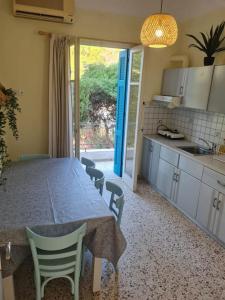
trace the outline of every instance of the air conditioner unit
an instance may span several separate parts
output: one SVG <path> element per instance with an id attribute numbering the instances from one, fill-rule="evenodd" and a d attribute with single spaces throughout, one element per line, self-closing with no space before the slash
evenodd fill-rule
<path id="1" fill-rule="evenodd" d="M 66 23 L 70 24 L 74 22 L 74 4 L 75 0 L 13 0 L 13 12 L 15 16 L 49 21 L 55 22 Z"/>

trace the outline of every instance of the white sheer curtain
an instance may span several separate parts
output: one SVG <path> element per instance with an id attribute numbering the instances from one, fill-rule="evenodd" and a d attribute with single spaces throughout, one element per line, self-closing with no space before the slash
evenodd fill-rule
<path id="1" fill-rule="evenodd" d="M 72 106 L 70 94 L 70 89 L 69 82 L 70 78 L 69 61 L 69 53 L 70 39 L 67 37 L 52 35 L 50 42 L 50 53 L 49 76 L 49 154 L 53 157 L 72 157 Z"/>

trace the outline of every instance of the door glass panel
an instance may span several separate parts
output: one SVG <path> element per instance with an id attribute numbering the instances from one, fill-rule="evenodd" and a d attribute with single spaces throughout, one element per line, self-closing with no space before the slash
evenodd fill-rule
<path id="1" fill-rule="evenodd" d="M 138 101 L 139 85 L 131 85 L 130 88 L 130 92 L 129 107 L 128 112 L 127 133 L 126 153 L 125 158 L 125 172 L 131 177 L 132 177 L 133 171 L 134 149 L 135 139 L 136 123 L 137 105 Z"/>
<path id="2" fill-rule="evenodd" d="M 142 54 L 141 52 L 137 52 L 133 54 L 132 58 L 132 62 L 131 77 L 131 82 L 139 82 L 141 69 L 141 64 Z"/>
<path id="3" fill-rule="evenodd" d="M 127 85 L 128 91 L 127 103 L 126 116 L 126 127 L 124 157 L 124 164 L 123 177 L 125 181 L 135 192 L 137 185 L 138 164 L 136 162 L 136 158 L 139 157 L 140 148 L 139 145 L 140 137 L 137 135 L 141 125 L 141 117 L 142 111 L 140 98 L 141 96 L 141 86 L 142 70 L 144 55 L 144 47 L 137 47 L 130 50 L 129 76 Z"/>

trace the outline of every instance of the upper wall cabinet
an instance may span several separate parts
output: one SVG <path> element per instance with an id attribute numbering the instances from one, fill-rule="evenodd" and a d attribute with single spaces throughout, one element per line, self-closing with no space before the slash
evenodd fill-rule
<path id="1" fill-rule="evenodd" d="M 176 69 L 168 69 L 164 70 L 162 84 L 162 95 L 165 96 L 183 96 L 184 90 L 185 81 L 187 72 L 187 69 L 183 68 L 180 68 Z"/>
<path id="2" fill-rule="evenodd" d="M 213 66 L 208 66 L 210 67 L 198 67 L 185 69 L 187 70 L 187 75 L 186 79 L 184 95 L 182 105 L 184 107 L 199 109 L 206 110 L 207 108 L 210 91 L 211 84 L 213 72 Z"/>
<path id="3" fill-rule="evenodd" d="M 215 66 L 214 71 L 213 78 L 210 95 L 208 107 L 208 111 L 212 112 L 225 113 L 225 66 L 223 65 L 219 66 Z"/>

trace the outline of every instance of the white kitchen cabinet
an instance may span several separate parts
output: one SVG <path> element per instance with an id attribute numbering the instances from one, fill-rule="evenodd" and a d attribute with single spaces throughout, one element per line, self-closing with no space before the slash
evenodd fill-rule
<path id="1" fill-rule="evenodd" d="M 159 161 L 160 149 L 160 145 L 144 137 L 143 143 L 142 160 L 142 164 L 141 171 L 142 177 L 152 185 L 156 185 L 157 176 L 158 172 Z"/>
<path id="2" fill-rule="evenodd" d="M 177 168 L 161 158 L 160 157 L 158 171 L 157 182 L 156 186 L 158 191 L 164 196 L 168 199 L 173 201 L 174 191 L 176 181 L 175 183 L 175 181 Z"/>
<path id="3" fill-rule="evenodd" d="M 183 155 L 169 147 L 162 146 L 156 141 L 151 141 L 150 144 L 146 142 L 146 145 L 150 145 L 150 156 L 146 156 L 143 154 L 142 168 L 145 168 L 145 173 L 150 183 L 155 182 L 154 186 L 158 192 L 172 203 L 186 215 L 187 215 L 208 232 L 209 232 L 218 239 L 225 245 L 225 175 L 217 172 L 207 167 L 203 167 L 201 163 L 189 157 Z M 147 146 L 142 150 L 149 149 Z M 148 165 L 147 168 L 145 161 Z M 154 159 L 154 154 L 156 159 Z"/>
<path id="4" fill-rule="evenodd" d="M 152 153 L 150 163 L 150 167 L 148 181 L 149 181 L 151 185 L 155 186 L 157 181 L 158 169 L 159 165 L 160 151 L 161 147 L 158 143 L 152 142 Z"/>
<path id="5" fill-rule="evenodd" d="M 211 187 L 203 183 L 202 182 L 201 188 L 198 207 L 196 220 L 199 224 L 205 228 L 214 235 L 225 244 L 225 195 L 217 191 Z"/>
<path id="6" fill-rule="evenodd" d="M 225 243 L 225 195 L 221 193 L 219 193 L 215 209 L 216 210 L 215 221 L 213 232 L 214 235 L 224 243 Z"/>
<path id="7" fill-rule="evenodd" d="M 217 201 L 218 197 L 218 193 L 216 190 L 209 186 L 203 183 L 201 183 L 201 187 L 200 192 L 198 206 L 196 218 L 197 222 L 202 226 L 208 230 L 212 232 L 215 220 L 216 208 Z"/>
<path id="8" fill-rule="evenodd" d="M 180 171 L 179 175 L 177 177 L 178 184 L 177 187 L 178 191 L 177 192 L 177 206 L 189 216 L 189 217 L 194 218 L 196 217 L 198 202 L 201 184 L 199 180 L 183 171 Z"/>
<path id="9" fill-rule="evenodd" d="M 148 181 L 149 175 L 150 164 L 151 160 L 152 152 L 152 141 L 146 138 L 144 138 L 143 141 L 142 158 L 141 174 L 143 178 L 147 181 Z"/>
<path id="10" fill-rule="evenodd" d="M 221 66 L 215 66 L 214 70 L 212 83 L 209 100 L 208 107 L 207 111 L 221 113 L 225 113 L 225 103 L 224 99 L 225 91 L 225 66 L 223 65 L 219 65 Z"/>
<path id="11" fill-rule="evenodd" d="M 162 87 L 161 91 L 162 95 L 167 96 L 183 96 L 185 82 L 187 71 L 187 69 L 185 68 L 177 68 L 175 69 L 168 69 L 164 70 L 162 83 Z"/>
<path id="12" fill-rule="evenodd" d="M 202 67 L 198 67 L 188 68 L 187 77 L 185 85 L 184 97 L 183 98 L 182 106 L 189 108 L 200 109 L 205 110 L 207 109 L 210 91 L 212 79 L 213 71 L 213 66 L 206 66 Z"/>

